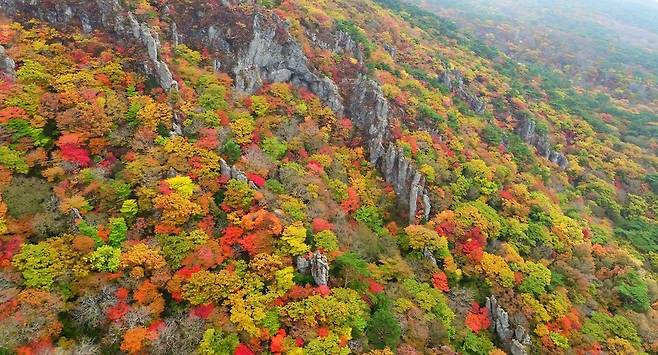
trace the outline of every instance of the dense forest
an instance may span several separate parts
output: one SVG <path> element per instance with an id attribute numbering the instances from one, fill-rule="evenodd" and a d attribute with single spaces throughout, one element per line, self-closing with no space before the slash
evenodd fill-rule
<path id="1" fill-rule="evenodd" d="M 658 55 L 655 5 L 629 1 L 622 9 L 613 1 L 522 1 L 382 0 L 59 0 L 0 0 L 0 354 L 374 354 L 658 354 Z"/>

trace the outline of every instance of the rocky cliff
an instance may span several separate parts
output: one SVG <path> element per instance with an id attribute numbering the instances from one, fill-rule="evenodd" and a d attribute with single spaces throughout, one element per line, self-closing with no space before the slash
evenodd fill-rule
<path id="1" fill-rule="evenodd" d="M 338 89 L 333 81 L 313 71 L 299 44 L 289 33 L 284 22 L 277 15 L 264 11 L 254 10 L 246 12 L 227 5 L 219 11 L 210 11 L 201 14 L 186 7 L 172 9 L 175 15 L 176 40 L 195 48 L 206 48 L 213 57 L 215 69 L 231 73 L 235 80 L 236 89 L 246 93 L 252 93 L 267 82 L 289 82 L 297 86 L 306 88 L 317 95 L 323 102 L 340 116 L 344 113 L 342 99 Z"/>

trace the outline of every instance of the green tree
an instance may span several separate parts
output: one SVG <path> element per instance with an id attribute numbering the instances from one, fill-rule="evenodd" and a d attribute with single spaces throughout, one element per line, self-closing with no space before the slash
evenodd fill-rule
<path id="1" fill-rule="evenodd" d="M 138 213 L 138 205 L 136 200 L 132 199 L 128 199 L 124 201 L 123 202 L 120 211 L 123 214 L 128 218 L 133 217 Z"/>
<path id="2" fill-rule="evenodd" d="M 203 337 L 197 348 L 197 353 L 204 355 L 232 355 L 239 344 L 239 340 L 237 335 L 223 332 L 221 329 L 210 328 L 205 330 Z"/>
<path id="3" fill-rule="evenodd" d="M 551 281 L 551 271 L 542 264 L 530 261 L 526 261 L 521 269 L 527 274 L 524 278 L 519 288 L 521 292 L 534 294 L 536 296 L 543 294 L 546 286 L 550 285 Z"/>
<path id="4" fill-rule="evenodd" d="M 203 92 L 199 97 L 198 101 L 200 106 L 204 109 L 214 111 L 220 109 L 226 109 L 228 105 L 225 99 L 226 91 L 226 87 L 216 84 L 210 84 Z"/>
<path id="5" fill-rule="evenodd" d="M 13 171 L 18 173 L 25 174 L 29 171 L 29 167 L 23 158 L 21 153 L 12 149 L 6 145 L 2 145 L 0 148 L 0 164 L 3 165 Z"/>
<path id="6" fill-rule="evenodd" d="M 637 312 L 646 312 L 650 307 L 650 299 L 648 291 L 648 286 L 644 280 L 641 277 L 637 271 L 631 271 L 617 278 L 618 284 L 616 288 L 625 306 Z"/>
<path id="7" fill-rule="evenodd" d="M 328 252 L 332 252 L 338 250 L 339 246 L 338 244 L 338 240 L 336 236 L 332 231 L 328 230 L 317 232 L 314 236 L 315 248 L 321 248 Z"/>
<path id="8" fill-rule="evenodd" d="M 338 276 L 344 280 L 344 286 L 352 288 L 364 286 L 360 282 L 356 282 L 361 278 L 370 276 L 370 271 L 367 262 L 357 254 L 353 252 L 347 252 L 337 257 L 335 261 L 332 264 L 332 273 Z"/>
<path id="9" fill-rule="evenodd" d="M 501 129 L 496 126 L 492 124 L 487 124 L 481 133 L 485 142 L 493 146 L 497 146 L 502 143 L 503 133 Z"/>
<path id="10" fill-rule="evenodd" d="M 226 159 L 229 164 L 233 164 L 239 160 L 242 154 L 240 146 L 236 142 L 232 140 L 228 140 L 222 147 L 221 152 L 225 155 Z"/>
<path id="11" fill-rule="evenodd" d="M 297 221 L 290 225 L 285 228 L 282 234 L 281 240 L 285 243 L 284 251 L 295 256 L 303 254 L 311 250 L 305 242 L 307 234 L 307 230 L 306 229 L 301 222 Z"/>
<path id="12" fill-rule="evenodd" d="M 384 232 L 383 224 L 384 225 L 383 219 L 380 211 L 378 207 L 372 206 L 361 206 L 355 213 L 354 218 L 358 221 L 362 222 L 378 235 L 382 235 Z"/>
<path id="13" fill-rule="evenodd" d="M 490 351 L 494 349 L 494 346 L 490 339 L 483 335 L 477 335 L 469 331 L 464 339 L 461 349 L 465 354 L 482 355 L 487 355 Z"/>
<path id="14" fill-rule="evenodd" d="M 282 158 L 286 154 L 287 150 L 287 144 L 274 136 L 264 138 L 262 146 L 263 150 L 268 156 L 274 160 L 278 160 Z"/>
<path id="15" fill-rule="evenodd" d="M 87 259 L 95 270 L 101 271 L 114 272 L 118 270 L 120 264 L 121 250 L 117 248 L 108 245 L 104 245 L 97 248 Z"/>
<path id="16" fill-rule="evenodd" d="M 396 349 L 400 339 L 401 334 L 401 330 L 399 322 L 392 311 L 392 302 L 387 296 L 380 294 L 375 299 L 375 310 L 371 316 L 366 329 L 366 335 L 370 344 L 381 349 L 387 347 L 391 349 Z"/>
<path id="17" fill-rule="evenodd" d="M 54 282 L 55 277 L 61 274 L 60 265 L 58 263 L 58 252 L 46 242 L 41 242 L 37 244 L 24 244 L 19 253 L 14 256 L 13 260 L 13 264 L 17 269 L 21 271 L 24 279 L 25 286 L 29 288 L 50 288 Z"/>
<path id="18" fill-rule="evenodd" d="M 251 188 L 247 182 L 234 179 L 232 179 L 228 182 L 226 191 L 224 195 L 224 203 L 225 203 L 232 208 L 237 209 L 246 209 L 250 207 L 252 203 L 253 199 L 255 195 L 255 191 Z"/>
<path id="19" fill-rule="evenodd" d="M 127 230 L 127 226 L 125 221 L 123 217 L 115 218 L 110 219 L 109 245 L 120 248 L 122 244 L 126 239 Z"/>

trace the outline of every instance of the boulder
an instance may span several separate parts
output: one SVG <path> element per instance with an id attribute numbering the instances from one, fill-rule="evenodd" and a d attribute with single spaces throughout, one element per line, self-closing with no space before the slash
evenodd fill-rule
<path id="1" fill-rule="evenodd" d="M 0 73 L 3 73 L 12 80 L 12 81 L 16 79 L 15 64 L 14 60 L 6 54 L 5 48 L 0 44 Z"/>

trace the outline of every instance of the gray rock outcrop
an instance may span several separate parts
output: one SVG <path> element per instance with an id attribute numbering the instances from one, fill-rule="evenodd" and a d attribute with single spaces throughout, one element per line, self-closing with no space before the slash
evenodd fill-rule
<path id="1" fill-rule="evenodd" d="M 229 72 L 234 75 L 236 89 L 246 93 L 252 93 L 262 86 L 265 82 L 289 82 L 297 86 L 306 88 L 318 96 L 325 105 L 341 116 L 344 110 L 339 90 L 333 81 L 310 70 L 308 60 L 298 42 L 288 33 L 282 20 L 276 15 L 256 12 L 249 18 L 251 31 L 242 35 L 235 34 L 231 27 L 236 25 L 232 23 L 213 23 L 207 27 L 203 34 L 193 35 L 192 39 L 209 47 L 217 57 L 215 67 L 221 66 L 222 70 Z"/>
<path id="2" fill-rule="evenodd" d="M 3 74 L 7 76 L 12 80 L 16 80 L 15 64 L 14 60 L 6 54 L 6 51 L 4 47 L 0 45 L 0 73 L 5 73 Z"/>
<path id="3" fill-rule="evenodd" d="M 307 30 L 306 33 L 312 43 L 313 43 L 318 47 L 339 54 L 347 54 L 356 59 L 359 63 L 363 63 L 365 55 L 363 49 L 360 44 L 353 39 L 351 35 L 343 31 L 338 30 L 333 32 L 318 32 L 314 30 Z"/>
<path id="4" fill-rule="evenodd" d="M 405 157 L 403 149 L 392 142 L 390 142 L 384 156 L 379 164 L 382 173 L 386 181 L 392 184 L 395 191 L 398 197 L 399 203 L 408 208 L 409 223 L 414 223 L 419 204 L 422 206 L 424 219 L 428 219 L 431 212 L 431 205 L 429 195 L 426 188 L 425 179 L 416 166 Z"/>
<path id="5" fill-rule="evenodd" d="M 347 111 L 355 126 L 363 136 L 364 140 L 367 144 L 366 149 L 368 153 L 370 162 L 376 166 L 385 154 L 385 146 L 390 137 L 389 126 L 389 105 L 379 85 L 374 81 L 364 76 L 356 80 L 352 88 Z"/>
<path id="6" fill-rule="evenodd" d="M 295 263 L 297 268 L 300 273 L 305 274 L 310 272 L 317 286 L 328 284 L 329 272 L 329 263 L 327 257 L 318 250 L 312 254 L 299 256 L 296 258 Z"/>
<path id="7" fill-rule="evenodd" d="M 322 254 L 320 251 L 316 251 L 310 261 L 311 274 L 314 280 L 317 285 L 327 285 L 328 281 L 329 268 L 329 264 L 326 255 Z"/>
<path id="8" fill-rule="evenodd" d="M 492 327 L 504 346 L 512 355 L 528 355 L 527 347 L 531 345 L 531 341 L 530 336 L 525 328 L 519 324 L 517 324 L 513 331 L 508 313 L 498 304 L 496 297 L 492 295 L 486 299 L 486 307 L 489 313 L 490 318 L 492 322 Z"/>
<path id="9" fill-rule="evenodd" d="M 484 101 L 468 90 L 468 89 L 465 85 L 463 75 L 457 70 L 446 70 L 440 74 L 440 80 L 447 88 L 467 103 L 472 110 L 477 114 L 483 114 L 485 110 L 486 106 Z"/>
<path id="10" fill-rule="evenodd" d="M 306 257 L 302 255 L 303 256 L 298 256 L 295 260 L 295 264 L 297 268 L 297 269 L 300 273 L 304 274 L 308 272 L 310 267 L 310 260 L 306 258 Z"/>
<path id="11" fill-rule="evenodd" d="M 568 167 L 568 161 L 563 154 L 553 149 L 546 134 L 542 134 L 536 131 L 536 122 L 529 118 L 524 118 L 519 121 L 517 128 L 517 134 L 528 144 L 536 148 L 538 154 L 558 165 L 563 170 Z"/>
<path id="12" fill-rule="evenodd" d="M 246 182 L 254 189 L 258 189 L 254 182 L 249 180 L 244 172 L 234 166 L 229 165 L 225 160 L 220 158 L 220 174 L 224 177 L 226 177 Z"/>
<path id="13" fill-rule="evenodd" d="M 178 88 L 178 83 L 174 79 L 166 63 L 159 58 L 160 43 L 158 33 L 154 31 L 145 23 L 140 23 L 132 13 L 128 13 L 127 19 L 129 21 L 133 37 L 141 42 L 146 48 L 149 59 L 150 58 L 154 73 L 161 87 L 167 91 L 172 88 Z"/>

